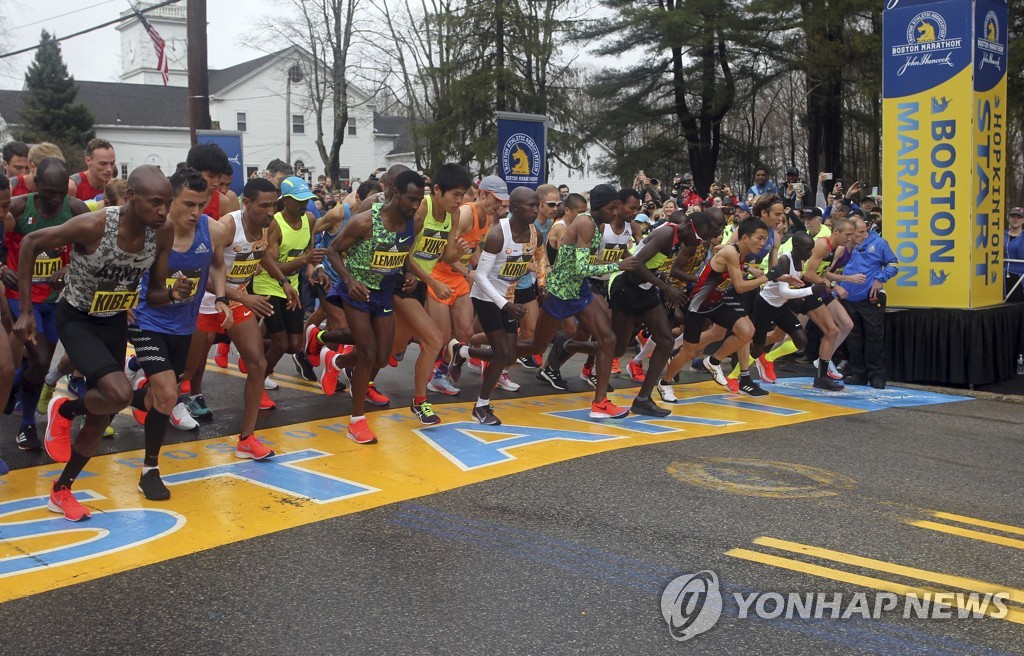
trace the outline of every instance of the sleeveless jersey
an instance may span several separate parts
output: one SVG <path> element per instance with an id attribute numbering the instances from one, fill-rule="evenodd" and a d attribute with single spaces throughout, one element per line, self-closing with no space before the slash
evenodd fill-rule
<path id="1" fill-rule="evenodd" d="M 234 224 L 234 237 L 232 243 L 225 248 L 223 256 L 225 261 L 226 272 L 226 288 L 231 289 L 242 289 L 246 288 L 257 272 L 263 255 L 268 247 L 267 230 L 263 230 L 260 236 L 254 241 L 249 241 L 245 233 L 242 216 L 243 210 L 232 211 L 228 216 L 232 217 Z M 208 291 L 204 294 L 199 313 L 206 314 L 217 314 L 216 303 L 216 296 Z M 232 307 L 240 305 L 238 301 L 232 301 L 228 304 Z"/>
<path id="2" fill-rule="evenodd" d="M 586 276 L 576 271 L 576 244 L 562 244 L 559 248 L 556 259 L 547 280 L 547 289 L 549 293 L 562 300 L 578 299 Z M 601 240 L 602 235 L 600 227 L 593 219 L 589 213 L 582 213 L 574 220 L 579 221 L 583 217 L 595 223 L 595 228 L 589 249 L 591 256 L 597 253 Z"/>
<path id="3" fill-rule="evenodd" d="M 719 272 L 714 270 L 709 259 L 703 267 L 697 281 L 694 285 L 691 296 L 689 311 L 698 313 L 708 312 L 720 306 L 731 283 L 729 271 Z M 732 243 L 734 248 L 739 252 L 739 247 Z"/>
<path id="4" fill-rule="evenodd" d="M 503 241 L 502 247 L 496 255 L 494 265 L 488 278 L 491 283 L 500 294 L 507 297 L 509 292 L 528 271 L 528 266 L 533 259 L 539 232 L 534 224 L 530 224 L 530 240 L 525 243 L 515 242 L 512 235 L 509 218 L 499 219 L 499 225 L 502 231 Z M 470 297 L 491 302 L 490 298 L 475 284 L 470 290 Z"/>
<path id="5" fill-rule="evenodd" d="M 191 335 L 195 330 L 201 301 L 206 289 L 210 262 L 213 254 L 213 246 L 209 230 L 209 217 L 201 215 L 196 225 L 193 242 L 184 253 L 171 249 L 168 258 L 168 277 L 166 283 L 170 289 L 178 278 L 188 278 L 192 283 L 192 294 L 189 298 L 158 307 L 149 306 L 143 294 L 136 312 L 136 325 L 143 330 L 175 335 Z M 147 289 L 150 272 L 148 270 L 142 278 L 141 289 Z"/>
<path id="6" fill-rule="evenodd" d="M 297 230 L 291 227 L 280 211 L 274 216 L 281 232 L 281 241 L 279 246 L 277 262 L 281 264 L 293 261 L 303 255 L 310 241 L 310 224 L 304 212 L 301 217 L 301 227 Z M 265 271 L 260 271 L 253 280 L 253 290 L 255 294 L 286 298 L 282 286 Z M 305 271 L 301 269 L 287 277 L 296 291 L 299 286 L 299 273 Z"/>
<path id="7" fill-rule="evenodd" d="M 220 207 L 220 201 L 221 193 L 218 191 L 214 191 L 211 199 L 202 213 L 208 215 L 211 219 L 218 220 L 221 218 Z"/>
<path id="8" fill-rule="evenodd" d="M 353 277 L 369 289 L 376 290 L 386 289 L 394 285 L 396 280 L 404 275 L 405 260 L 413 245 L 414 219 L 407 219 L 403 232 L 397 233 L 389 231 L 380 216 L 383 203 L 377 203 L 372 206 L 372 234 L 370 238 L 358 241 L 351 249 L 346 260 L 346 265 Z"/>
<path id="9" fill-rule="evenodd" d="M 431 274 L 437 264 L 441 262 L 441 258 L 446 246 L 452 227 L 452 215 L 446 212 L 443 221 L 439 221 L 434 217 L 432 197 L 428 195 L 423 197 L 426 205 L 426 213 L 421 231 L 413 249 L 412 256 L 427 275 Z"/>
<path id="10" fill-rule="evenodd" d="M 769 281 L 760 289 L 760 296 L 772 306 L 778 308 L 785 304 L 788 299 L 784 298 L 781 294 L 781 289 L 779 281 Z M 786 254 L 789 261 L 789 275 L 796 277 L 800 277 L 800 273 L 795 266 L 791 254 Z"/>
<path id="11" fill-rule="evenodd" d="M 127 253 L 118 246 L 118 232 L 121 216 L 121 207 L 106 207 L 104 232 L 97 249 L 91 254 L 76 252 L 70 263 L 65 286 L 61 297 L 75 309 L 99 317 L 111 317 L 135 307 L 139 298 L 139 284 L 143 276 L 153 263 L 156 251 L 156 229 L 146 225 L 144 246 L 140 253 Z"/>
<path id="12" fill-rule="evenodd" d="M 608 223 L 598 227 L 596 231 L 600 233 L 600 239 L 595 250 L 592 246 L 590 260 L 591 264 L 604 263 L 617 263 L 625 256 L 629 243 L 632 239 L 632 233 L 631 224 L 626 222 L 622 234 L 615 234 L 612 225 Z M 597 280 L 608 280 L 612 274 L 606 274 L 591 278 Z"/>
<path id="13" fill-rule="evenodd" d="M 4 242 L 7 252 L 7 266 L 17 272 L 20 246 L 24 236 L 38 229 L 62 225 L 72 218 L 69 198 L 65 197 L 60 210 L 55 217 L 47 219 L 38 218 L 38 209 L 36 205 L 37 193 L 31 193 L 26 196 L 24 210 L 15 220 L 15 228 L 4 235 Z M 70 258 L 71 246 L 67 245 L 60 248 L 44 251 L 37 256 L 33 270 L 31 299 L 33 303 L 52 302 L 52 291 L 49 282 L 51 276 L 67 264 Z M 5 289 L 5 296 L 10 299 L 18 299 L 18 288 Z"/>
<path id="14" fill-rule="evenodd" d="M 97 189 L 92 186 L 88 179 L 85 171 L 69 177 L 77 184 L 76 198 L 84 201 L 93 200 L 104 193 L 104 189 Z"/>
<path id="15" fill-rule="evenodd" d="M 558 249 L 559 248 L 551 246 L 547 239 L 544 241 L 548 263 L 554 263 L 557 257 Z M 559 219 L 552 225 L 552 229 L 557 225 L 561 224 L 565 227 L 565 223 L 564 219 Z"/>

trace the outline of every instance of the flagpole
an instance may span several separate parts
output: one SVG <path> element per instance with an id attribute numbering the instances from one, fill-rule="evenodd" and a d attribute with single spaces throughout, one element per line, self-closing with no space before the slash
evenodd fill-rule
<path id="1" fill-rule="evenodd" d="M 207 130 L 212 128 L 209 106 L 209 86 L 207 52 L 207 23 L 206 0 L 187 0 L 188 79 L 189 87 L 189 119 L 190 135 L 192 146 L 197 144 L 196 130 Z"/>

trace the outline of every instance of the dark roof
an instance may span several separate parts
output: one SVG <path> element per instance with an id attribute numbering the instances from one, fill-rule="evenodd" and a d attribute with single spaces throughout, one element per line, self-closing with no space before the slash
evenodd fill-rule
<path id="1" fill-rule="evenodd" d="M 407 117 L 374 114 L 374 132 L 377 134 L 393 134 L 398 136 L 393 145 L 393 148 L 389 155 L 399 153 L 408 153 L 413 151 L 411 131 L 411 119 Z"/>
<path id="2" fill-rule="evenodd" d="M 209 71 L 209 79 L 210 93 L 215 95 L 231 84 L 252 73 L 292 48 L 290 47 L 225 69 Z"/>
<path id="3" fill-rule="evenodd" d="M 83 102 L 95 115 L 95 125 L 138 125 L 168 127 L 188 127 L 188 88 L 103 82 L 78 81 L 79 90 L 75 101 Z M 22 99 L 26 91 L 0 90 L 0 113 L 8 123 L 18 124 L 21 120 Z"/>

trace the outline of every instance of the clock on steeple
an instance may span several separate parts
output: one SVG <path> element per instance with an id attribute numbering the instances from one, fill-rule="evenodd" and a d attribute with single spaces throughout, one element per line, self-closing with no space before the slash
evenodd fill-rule
<path id="1" fill-rule="evenodd" d="M 152 40 L 141 23 L 130 9 L 121 13 L 126 19 L 115 28 L 121 33 L 121 46 L 122 62 L 121 81 L 128 83 L 162 85 L 163 81 L 157 66 L 157 55 Z M 154 2 L 138 2 L 136 6 L 144 12 L 147 19 L 165 41 L 165 56 L 168 60 L 169 86 L 187 86 L 187 48 L 186 7 L 172 5 L 145 12 Z"/>

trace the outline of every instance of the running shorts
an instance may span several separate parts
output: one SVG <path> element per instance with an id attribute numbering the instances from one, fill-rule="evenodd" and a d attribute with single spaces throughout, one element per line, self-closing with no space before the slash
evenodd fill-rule
<path id="1" fill-rule="evenodd" d="M 57 333 L 72 364 L 87 380 L 88 388 L 95 388 L 101 378 L 109 374 L 123 371 L 128 339 L 127 313 L 119 313 L 109 317 L 96 317 L 80 311 L 63 300 L 57 304 L 56 313 Z"/>
<path id="2" fill-rule="evenodd" d="M 471 298 L 474 310 L 484 332 L 489 333 L 499 331 L 503 331 L 507 333 L 514 334 L 518 333 L 518 322 L 503 308 L 499 308 L 495 303 L 481 299 L 475 298 Z"/>
<path id="3" fill-rule="evenodd" d="M 165 371 L 172 371 L 175 375 L 176 380 L 180 382 L 186 366 L 188 354 L 192 338 L 190 335 L 176 335 L 141 329 L 137 326 L 128 326 L 128 336 L 134 347 L 138 361 L 146 375 L 150 377 Z"/>

